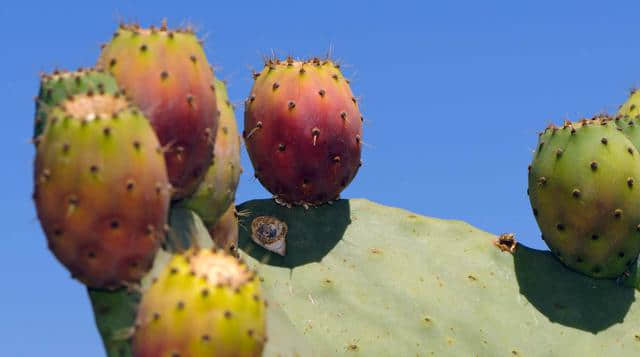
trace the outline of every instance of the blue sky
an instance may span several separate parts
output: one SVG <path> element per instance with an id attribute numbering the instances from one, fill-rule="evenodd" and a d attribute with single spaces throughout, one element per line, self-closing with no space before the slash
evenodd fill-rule
<path id="1" fill-rule="evenodd" d="M 337 58 L 341 58 L 365 116 L 363 168 L 342 196 L 350 198 L 359 197 L 437 217 L 463 220 L 492 233 L 514 232 L 521 242 L 540 249 L 544 248 L 525 193 L 527 182 L 526 169 L 536 142 L 536 133 L 549 123 L 615 110 L 625 99 L 630 88 L 640 84 L 640 51 L 637 26 L 640 3 L 629 1 L 414 1 L 335 1 L 203 2 L 113 1 L 92 2 L 24 1 L 5 2 L 0 7 L 0 94 L 5 128 L 0 131 L 0 147 L 4 171 L 0 177 L 0 186 L 4 188 L 0 217 L 4 231 L 4 257 L 0 259 L 0 275 L 3 287 L 0 302 L 0 345 L 5 356 L 101 356 L 102 348 L 83 287 L 72 280 L 48 251 L 31 200 L 33 147 L 27 143 L 31 133 L 39 71 L 95 65 L 100 43 L 109 39 L 120 20 L 136 20 L 146 27 L 168 17 L 169 25 L 193 23 L 204 38 L 208 59 L 217 67 L 219 77 L 228 80 L 231 99 L 238 104 L 237 117 L 242 123 L 242 100 L 249 94 L 251 68 L 261 69 L 261 56 L 272 53 L 302 57 L 325 54 L 331 45 Z M 270 196 L 253 178 L 251 165 L 243 152 L 244 173 L 238 191 L 237 202 Z"/>

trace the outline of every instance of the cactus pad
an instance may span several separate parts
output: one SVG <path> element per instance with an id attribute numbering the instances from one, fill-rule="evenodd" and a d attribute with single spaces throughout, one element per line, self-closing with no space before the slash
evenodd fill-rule
<path id="1" fill-rule="evenodd" d="M 355 355 L 372 356 L 569 356 L 598 355 L 635 356 L 640 353 L 640 329 L 635 322 L 640 318 L 639 293 L 612 280 L 595 279 L 570 271 L 548 252 L 534 250 L 518 244 L 512 254 L 495 246 L 496 237 L 462 222 L 436 219 L 358 199 L 343 200 L 308 211 L 301 208 L 286 209 L 269 200 L 256 200 L 241 204 L 238 208 L 252 213 L 243 219 L 245 225 L 257 216 L 273 216 L 288 223 L 287 254 L 283 257 L 265 250 L 252 242 L 247 229 L 240 228 L 239 247 L 248 264 L 257 270 L 270 305 L 278 304 L 311 345 L 317 356 Z"/>
<path id="2" fill-rule="evenodd" d="M 635 322 L 640 318 L 640 292 L 611 280 L 591 278 L 569 270 L 549 252 L 534 250 L 522 245 L 499 241 L 508 248 L 496 247 L 497 237 L 477 229 L 463 222 L 429 218 L 407 211 L 359 200 L 343 200 L 308 211 L 301 208 L 288 209 L 268 200 L 250 201 L 237 207 L 242 212 L 252 212 L 241 219 L 239 243 L 248 264 L 258 269 L 263 291 L 269 302 L 267 309 L 267 341 L 263 357 L 274 357 L 354 355 L 377 356 L 449 356 L 572 356 L 595 355 L 637 356 L 640 352 L 640 329 Z M 129 357 L 127 341 L 114 340 L 113 331 L 131 323 L 130 300 L 122 293 L 92 294 L 96 319 L 111 357 Z M 248 225 L 258 216 L 273 216 L 289 225 L 287 254 L 283 257 L 265 250 L 252 242 Z M 209 241 L 207 231 L 195 214 L 181 214 L 172 226 L 187 235 Z M 633 275 L 623 283 L 640 288 L 640 279 Z M 126 316 L 108 316 L 110 311 L 120 312 Z"/>

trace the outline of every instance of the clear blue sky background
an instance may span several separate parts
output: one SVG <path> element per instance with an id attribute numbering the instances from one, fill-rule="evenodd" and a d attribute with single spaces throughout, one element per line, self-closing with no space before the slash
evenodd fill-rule
<path id="1" fill-rule="evenodd" d="M 636 1 L 396 1 L 264 1 L 253 3 L 238 1 L 167 2 L 149 1 L 21 1 L 5 1 L 0 7 L 0 97 L 3 128 L 0 132 L 2 204 L 0 208 L 3 255 L 0 259 L 0 349 L 3 356 L 99 356 L 103 353 L 84 288 L 72 279 L 47 250 L 31 199 L 33 147 L 27 143 L 31 133 L 39 71 L 94 65 L 101 42 L 108 40 L 120 20 L 136 20 L 147 26 L 167 17 L 170 25 L 192 22 L 205 38 L 206 53 L 222 78 L 228 80 L 231 98 L 238 104 L 237 116 L 241 124 L 241 103 L 250 91 L 250 68 L 261 68 L 261 56 L 272 52 L 297 56 L 323 55 L 332 44 L 335 55 L 349 65 L 344 67 L 355 94 L 361 97 L 365 117 L 363 167 L 343 197 L 361 197 L 435 217 L 460 219 L 493 233 L 514 232 L 522 243 L 544 249 L 526 194 L 526 169 L 536 142 L 536 132 L 549 123 L 617 109 L 632 86 L 640 84 L 640 55 L 638 23 L 640 4 Z M 252 177 L 253 171 L 243 152 L 244 173 L 237 196 L 239 202 L 270 196 Z"/>

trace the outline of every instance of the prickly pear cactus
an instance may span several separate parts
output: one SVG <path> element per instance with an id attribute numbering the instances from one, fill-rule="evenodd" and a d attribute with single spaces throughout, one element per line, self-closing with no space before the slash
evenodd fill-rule
<path id="1" fill-rule="evenodd" d="M 135 332 L 132 344 L 134 357 L 153 357 L 163 355 L 196 356 L 260 356 L 265 342 L 265 302 L 261 295 L 259 282 L 254 273 L 236 259 L 220 250 L 191 249 L 173 257 L 164 270 L 144 293 L 138 309 Z"/>
<path id="2" fill-rule="evenodd" d="M 101 94 L 116 94 L 119 90 L 115 78 L 101 70 L 91 69 L 79 69 L 73 72 L 63 71 L 57 70 L 50 74 L 43 74 L 41 77 L 39 93 L 36 99 L 36 117 L 34 131 L 34 137 L 39 136 L 42 132 L 46 123 L 49 110 L 68 98 L 68 97 L 80 94 L 92 93 Z"/>
<path id="3" fill-rule="evenodd" d="M 550 248 L 563 263 L 575 270 L 594 277 L 607 278 L 619 276 L 632 265 L 640 251 L 640 192 L 640 154 L 631 142 L 619 131 L 611 120 L 604 118 L 565 124 L 562 128 L 549 127 L 541 134 L 529 172 L 529 195 L 532 209 L 542 233 L 543 238 Z"/>
<path id="4" fill-rule="evenodd" d="M 211 163 L 219 115 L 216 101 L 213 72 L 197 37 L 189 30 L 170 30 L 164 25 L 160 28 L 153 27 L 144 29 L 134 25 L 128 26 L 123 25 L 115 33 L 112 41 L 103 48 L 98 65 L 113 74 L 119 84 L 150 120 L 165 150 L 165 155 L 170 181 L 174 188 L 173 196 L 175 199 L 185 197 L 194 191 Z"/>
<path id="5" fill-rule="evenodd" d="M 344 188 L 353 180 L 360 166 L 362 127 L 362 119 L 357 102 L 351 91 L 348 80 L 343 76 L 337 64 L 329 60 L 314 59 L 307 61 L 296 61 L 289 58 L 285 61 L 269 60 L 262 71 L 254 75 L 255 81 L 249 97 L 245 102 L 244 129 L 243 135 L 249 156 L 255 170 L 255 175 L 265 188 L 285 203 L 292 204 L 315 205 L 336 199 Z"/>
<path id="6" fill-rule="evenodd" d="M 39 218 L 47 238 L 49 247 L 61 263 L 66 266 L 74 277 L 91 287 L 114 288 L 124 283 L 137 282 L 148 270 L 164 233 L 170 195 L 165 163 L 158 141 L 148 121 L 137 109 L 129 107 L 129 103 L 117 95 L 87 93 L 64 101 L 52 109 L 43 134 L 36 139 L 35 180 L 34 198 Z"/>
<path id="7" fill-rule="evenodd" d="M 626 102 L 621 105 L 619 109 L 617 114 L 620 116 L 626 116 L 634 117 L 640 114 L 640 91 L 635 89 L 631 91 L 631 92 L 629 97 Z"/>
<path id="8" fill-rule="evenodd" d="M 283 207 L 270 200 L 256 200 L 240 205 L 237 209 L 252 212 L 242 222 L 239 239 L 241 254 L 263 279 L 262 286 L 271 306 L 277 303 L 319 356 L 353 355 L 374 356 L 637 356 L 640 352 L 640 328 L 636 322 L 640 317 L 639 292 L 613 280 L 594 279 L 569 270 L 548 252 L 539 251 L 517 244 L 513 254 L 495 246 L 497 237 L 479 230 L 463 222 L 436 219 L 358 199 L 342 200 L 310 210 Z M 258 216 L 272 216 L 288 224 L 287 254 L 283 257 L 265 250 L 252 242 L 247 226 Z"/>
<path id="9" fill-rule="evenodd" d="M 192 195 L 180 202 L 181 205 L 198 213 L 207 226 L 213 227 L 232 204 L 235 198 L 235 194 L 241 172 L 240 155 L 240 139 L 232 105 L 229 100 L 224 82 L 216 79 L 215 82 L 217 105 L 221 112 L 219 121 L 214 150 L 214 158 L 203 180 Z"/>

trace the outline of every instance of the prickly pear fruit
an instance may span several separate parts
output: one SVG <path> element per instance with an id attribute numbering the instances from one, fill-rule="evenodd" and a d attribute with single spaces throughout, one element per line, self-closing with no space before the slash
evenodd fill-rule
<path id="1" fill-rule="evenodd" d="M 214 84 L 214 75 L 200 43 L 195 35 L 189 30 L 168 30 L 165 25 L 159 28 L 142 29 L 138 26 L 121 26 L 112 39 L 103 49 L 98 62 L 99 66 L 113 74 L 119 84 L 149 119 L 166 151 L 165 155 L 170 181 L 174 188 L 173 199 L 182 198 L 193 192 L 203 177 L 212 160 L 213 146 L 217 129 L 218 117 Z"/>
<path id="2" fill-rule="evenodd" d="M 134 357 L 179 356 L 189 357 L 202 356 L 260 356 L 265 342 L 265 302 L 262 297 L 259 282 L 253 271 L 235 258 L 221 251 L 191 249 L 182 254 L 174 256 L 162 272 L 143 295 L 138 311 L 132 345 Z"/>
<path id="3" fill-rule="evenodd" d="M 40 136 L 47 120 L 49 110 L 70 96 L 89 93 L 104 94 L 114 94 L 118 92 L 118 87 L 114 77 L 109 74 L 97 69 L 81 69 L 71 72 L 57 70 L 50 74 L 43 74 L 41 77 L 39 94 L 36 100 L 36 115 L 34 131 L 34 137 Z"/>
<path id="4" fill-rule="evenodd" d="M 119 95 L 86 94 L 74 96 L 51 109 L 43 134 L 36 139 L 37 150 L 35 162 L 35 188 L 34 197 L 38 215 L 51 249 L 60 262 L 68 268 L 73 276 L 90 287 L 99 288 L 115 288 L 124 283 L 137 282 L 149 268 L 163 236 L 170 198 L 169 186 L 164 159 L 156 136 L 147 119 Z"/>
<path id="5" fill-rule="evenodd" d="M 626 116 L 634 117 L 640 114 L 640 91 L 635 89 L 631 91 L 631 92 L 629 97 L 626 102 L 622 104 L 619 108 L 617 115 L 622 116 L 628 115 Z"/>
<path id="6" fill-rule="evenodd" d="M 566 265 L 575 270 L 596 278 L 608 278 L 621 275 L 634 261 L 640 251 L 640 192 L 640 154 L 631 142 L 619 131 L 611 118 L 600 118 L 572 123 L 567 122 L 561 129 L 550 125 L 541 135 L 529 171 L 529 194 L 531 205 L 544 239 L 554 254 Z"/>
<path id="7" fill-rule="evenodd" d="M 636 148 L 640 148 L 640 128 L 636 127 L 640 124 L 640 117 L 637 115 L 633 116 L 627 115 L 622 116 L 617 116 L 615 119 L 615 124 L 635 146 Z"/>
<path id="8" fill-rule="evenodd" d="M 180 202 L 184 206 L 193 210 L 200 216 L 207 226 L 213 226 L 233 202 L 241 171 L 240 156 L 240 139 L 232 105 L 228 98 L 225 84 L 216 78 L 215 82 L 217 106 L 221 111 L 214 149 L 214 159 L 203 180 L 193 194 Z"/>
<path id="9" fill-rule="evenodd" d="M 216 246 L 233 255 L 237 255 L 238 233 L 238 214 L 235 208 L 235 205 L 231 204 L 226 211 L 214 226 L 207 228 Z"/>
<path id="10" fill-rule="evenodd" d="M 343 76 L 337 64 L 329 60 L 314 59 L 307 61 L 297 61 L 290 58 L 284 61 L 270 59 L 261 72 L 254 74 L 255 81 L 249 97 L 245 102 L 244 129 L 243 135 L 256 176 L 265 187 L 280 200 L 290 204 L 317 205 L 337 198 L 341 192 L 354 178 L 361 164 L 360 157 L 361 153 L 362 119 L 357 102 L 351 91 L 348 80 Z"/>

